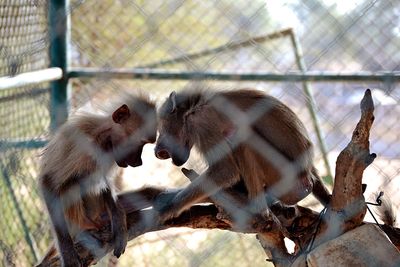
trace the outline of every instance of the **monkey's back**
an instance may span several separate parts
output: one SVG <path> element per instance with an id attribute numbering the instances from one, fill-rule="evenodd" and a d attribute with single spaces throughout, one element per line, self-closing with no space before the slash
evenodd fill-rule
<path id="1" fill-rule="evenodd" d="M 99 170 L 96 153 L 100 152 L 91 144 L 91 140 L 85 134 L 91 126 L 87 123 L 88 117 L 83 117 L 78 119 L 73 118 L 65 123 L 55 134 L 50 140 L 42 153 L 39 180 L 41 190 L 60 198 L 63 205 L 64 213 L 68 219 L 69 223 L 68 222 L 71 236 L 79 229 L 86 229 L 97 228 L 102 219 L 102 215 L 106 213 L 104 201 L 100 196 L 100 192 L 109 186 L 105 178 L 110 175 L 105 168 Z M 96 119 L 91 118 L 93 122 Z M 110 164 L 104 163 L 105 166 Z"/>
<path id="2" fill-rule="evenodd" d="M 290 161 L 296 161 L 304 153 L 312 155 L 312 144 L 309 139 L 305 126 L 291 109 L 279 100 L 260 91 L 249 89 L 242 89 L 240 90 L 222 92 L 221 95 L 241 110 L 250 114 L 249 120 L 255 120 L 251 125 L 252 130 L 283 155 Z M 256 120 L 253 115 L 257 116 Z"/>
<path id="3" fill-rule="evenodd" d="M 250 115 L 248 121 L 254 121 L 250 126 L 252 133 L 234 150 L 235 156 L 238 160 L 241 169 L 244 173 L 245 181 L 251 192 L 251 187 L 255 188 L 259 187 L 258 180 L 263 180 L 264 186 L 267 189 L 279 182 L 285 184 L 281 194 L 275 189 L 276 196 L 287 204 L 295 203 L 306 195 L 311 192 L 312 184 L 312 179 L 310 175 L 313 164 L 313 148 L 304 125 L 293 111 L 279 100 L 260 91 L 249 89 L 240 89 L 242 90 L 229 91 L 218 93 L 231 103 L 244 112 Z M 284 182 L 282 178 L 288 178 Z M 285 193 L 286 189 L 290 194 Z"/>

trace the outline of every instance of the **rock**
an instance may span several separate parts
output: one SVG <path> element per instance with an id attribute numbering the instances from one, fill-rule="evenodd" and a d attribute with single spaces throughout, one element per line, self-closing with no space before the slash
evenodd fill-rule
<path id="1" fill-rule="evenodd" d="M 377 225 L 371 224 L 366 224 L 344 234 L 337 238 L 319 246 L 310 252 L 307 256 L 307 266 L 314 267 L 320 267 L 355 266 L 377 266 L 381 267 L 392 266 L 400 266 L 400 253 L 397 249 L 391 242 L 383 231 L 381 231 Z M 297 261 L 291 266 L 304 266 L 301 261 Z"/>

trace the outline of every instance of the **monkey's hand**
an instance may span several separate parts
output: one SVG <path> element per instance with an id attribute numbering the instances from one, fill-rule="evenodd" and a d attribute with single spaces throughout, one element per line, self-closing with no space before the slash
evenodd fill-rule
<path id="1" fill-rule="evenodd" d="M 191 181 L 192 181 L 198 177 L 199 176 L 200 176 L 197 172 L 192 169 L 190 169 L 182 168 L 181 170 L 184 175 Z"/>
<path id="2" fill-rule="evenodd" d="M 80 259 L 75 249 L 72 249 L 68 251 L 63 251 L 61 259 L 62 264 L 61 265 L 61 266 L 66 267 L 82 267 L 84 266 L 80 260 Z"/>
<path id="3" fill-rule="evenodd" d="M 126 221 L 126 216 L 125 212 L 122 208 L 117 205 L 117 208 L 113 215 L 112 220 L 113 237 L 114 249 L 114 254 L 118 259 L 125 251 L 127 244 L 128 237 Z"/>
<path id="4" fill-rule="evenodd" d="M 177 217 L 180 213 L 178 205 L 176 204 L 174 200 L 176 197 L 176 195 L 182 190 L 178 189 L 177 190 L 173 190 L 165 192 L 162 193 L 158 195 L 153 204 L 153 208 L 157 211 L 159 212 L 160 220 L 162 222 L 164 222 L 170 219 Z"/>

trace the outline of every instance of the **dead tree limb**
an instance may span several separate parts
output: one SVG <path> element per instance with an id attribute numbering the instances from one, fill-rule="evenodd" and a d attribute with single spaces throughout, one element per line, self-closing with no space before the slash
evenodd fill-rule
<path id="1" fill-rule="evenodd" d="M 370 90 L 367 90 L 361 103 L 361 118 L 355 129 L 351 140 L 347 147 L 341 152 L 337 159 L 335 181 L 331 203 L 323 216 L 305 207 L 297 206 L 298 216 L 286 227 L 285 231 L 296 244 L 299 249 L 292 255 L 293 259 L 305 252 L 314 236 L 316 237 L 314 244 L 315 246 L 332 239 L 364 223 L 363 220 L 366 210 L 362 187 L 362 176 L 365 169 L 374 159 L 377 155 L 369 153 L 369 133 L 374 119 L 373 112 L 374 108 Z M 220 229 L 246 233 L 258 233 L 258 237 L 266 252 L 274 258 L 274 263 L 278 266 L 288 266 L 292 260 L 287 261 L 286 255 L 281 253 L 284 248 L 279 247 L 282 235 L 273 228 L 260 234 L 260 228 L 251 227 L 244 229 L 235 228 L 232 221 L 221 213 L 220 209 L 212 204 L 194 206 L 178 217 L 163 224 L 159 223 L 158 213 L 151 209 L 139 209 L 152 206 L 152 202 L 163 189 L 149 187 L 141 191 L 147 192 L 146 199 L 138 201 L 138 191 L 124 193 L 120 200 L 127 213 L 127 224 L 129 231 L 129 241 L 145 233 L 175 227 L 189 227 L 195 229 Z M 82 260 L 87 266 L 96 262 L 112 250 L 111 230 L 109 226 L 95 232 L 83 232 L 77 237 L 75 247 Z M 400 250 L 400 229 L 394 228 L 388 225 L 381 225 L 382 228 L 396 247 Z M 40 266 L 47 267 L 59 266 L 58 253 L 54 253 L 44 260 Z M 276 206 L 271 208 L 274 214 L 284 214 L 288 211 L 284 207 Z M 244 197 L 236 191 L 230 191 L 230 195 L 239 201 Z M 196 174 L 184 170 L 185 175 L 190 179 L 194 179 Z M 283 262 L 278 261 L 283 258 Z"/>
<path id="2" fill-rule="evenodd" d="M 373 112 L 374 106 L 370 90 L 367 89 L 362 100 L 360 105 L 361 113 L 361 117 L 353 132 L 351 141 L 339 155 L 337 159 L 335 173 L 335 181 L 331 201 L 323 218 L 323 222 L 314 245 L 316 246 L 328 240 L 330 240 L 362 224 L 366 211 L 366 207 L 365 200 L 363 195 L 362 180 L 364 170 L 371 164 L 376 157 L 376 154 L 370 154 L 369 147 L 369 139 L 370 131 L 374 118 Z"/>
<path id="3" fill-rule="evenodd" d="M 195 229 L 218 229 L 239 232 L 235 229 L 230 224 L 223 220 L 217 218 L 219 211 L 215 205 L 202 205 L 194 206 L 177 218 L 164 224 L 159 224 L 157 214 L 151 209 L 136 211 L 127 214 L 127 221 L 129 232 L 129 240 L 130 240 L 148 232 L 162 230 L 173 227 L 187 227 Z M 111 227 L 107 227 L 96 232 L 83 232 L 77 239 L 75 246 L 81 259 L 87 266 L 96 262 L 112 250 L 111 235 Z M 315 222 L 318 218 L 318 213 L 307 208 L 303 207 L 299 207 L 300 215 L 289 229 L 293 239 L 310 238 L 310 229 L 314 229 Z M 384 225 L 383 228 L 394 244 L 400 249 L 400 229 Z M 54 267 L 59 266 L 59 259 L 57 253 L 55 253 L 41 264 L 42 267 Z M 256 233 L 256 231 L 239 231 L 245 233 Z"/>

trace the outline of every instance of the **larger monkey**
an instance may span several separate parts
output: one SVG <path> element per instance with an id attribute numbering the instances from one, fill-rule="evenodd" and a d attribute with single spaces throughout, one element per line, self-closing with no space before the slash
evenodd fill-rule
<path id="1" fill-rule="evenodd" d="M 82 114 L 71 117 L 58 131 L 48 144 L 43 153 L 39 181 L 41 191 L 49 213 L 61 258 L 62 266 L 82 266 L 73 244 L 74 237 L 80 230 L 97 229 L 110 220 L 114 237 L 114 255 L 118 257 L 124 252 L 127 242 L 127 234 L 125 213 L 115 200 L 115 194 L 114 185 L 110 178 L 112 170 L 117 166 L 124 167 L 130 166 L 135 167 L 142 164 L 141 155 L 143 147 L 146 143 L 154 143 L 156 138 L 156 114 L 155 105 L 147 97 L 138 95 L 124 94 L 123 98 L 113 106 L 112 111 L 104 115 Z"/>
<path id="2" fill-rule="evenodd" d="M 159 135 L 155 151 L 156 156 L 161 159 L 172 158 L 172 162 L 178 166 L 184 164 L 188 158 L 192 147 L 196 146 L 203 155 L 209 166 L 207 170 L 166 203 L 158 203 L 155 208 L 160 210 L 161 220 L 167 220 L 177 216 L 192 205 L 224 189 L 231 187 L 241 181 L 245 184 L 250 202 L 249 209 L 253 212 L 269 216 L 266 198 L 279 200 L 288 205 L 293 205 L 312 192 L 325 205 L 330 201 L 330 195 L 318 176 L 313 165 L 313 149 L 305 128 L 294 112 L 277 99 L 256 90 L 243 89 L 232 91 L 223 91 L 219 92 L 187 90 L 177 94 L 173 92 L 161 107 L 159 114 Z M 231 203 L 225 203 L 226 208 Z"/>

